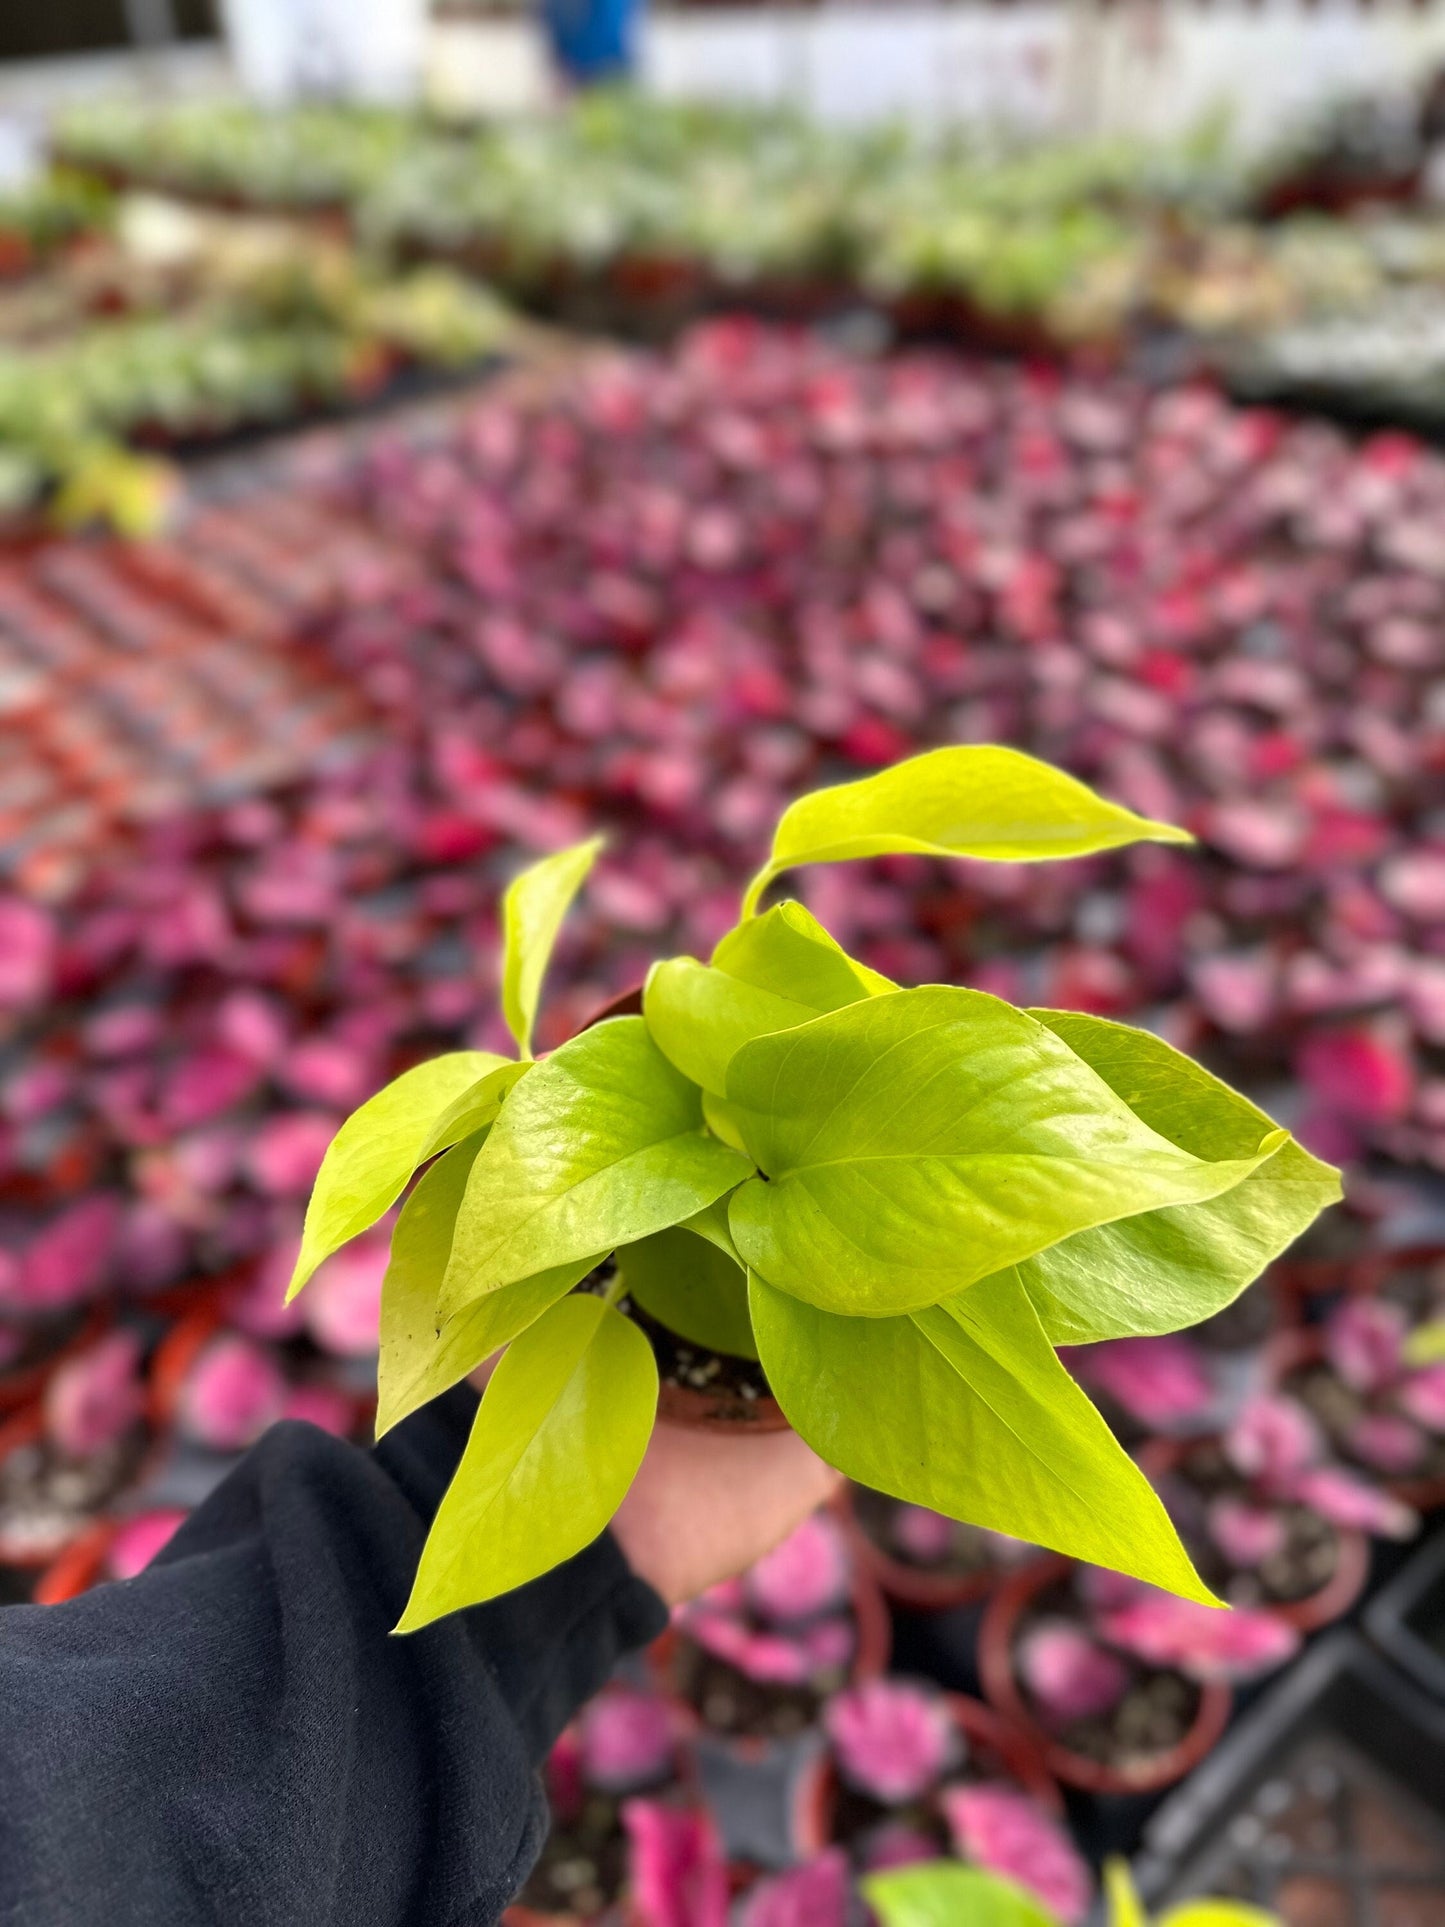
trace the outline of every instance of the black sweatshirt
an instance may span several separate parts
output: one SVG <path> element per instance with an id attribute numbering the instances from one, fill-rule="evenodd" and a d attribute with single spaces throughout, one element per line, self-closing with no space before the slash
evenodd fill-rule
<path id="1" fill-rule="evenodd" d="M 545 1836 L 546 1812 L 537 1770 L 556 1734 L 624 1652 L 652 1638 L 666 1622 L 661 1600 L 629 1571 L 610 1536 L 527 1588 L 402 1638 L 389 1635 L 407 1597 L 426 1528 L 459 1456 L 477 1400 L 463 1387 L 422 1412 L 369 1452 L 296 1422 L 276 1426 L 200 1508 L 146 1573 L 59 1607 L 0 1610 L 0 1923 L 12 1927 L 435 1927 L 494 1922 L 525 1880 Z"/>

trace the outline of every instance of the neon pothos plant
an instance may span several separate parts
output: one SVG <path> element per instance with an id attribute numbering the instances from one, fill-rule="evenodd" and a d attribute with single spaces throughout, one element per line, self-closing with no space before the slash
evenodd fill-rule
<path id="1" fill-rule="evenodd" d="M 520 1056 L 454 1052 L 407 1071 L 347 1120 L 326 1155 L 307 1214 L 292 1294 L 328 1255 L 381 1218 L 425 1165 L 397 1220 L 382 1294 L 378 1433 L 383 1433 L 504 1347 L 458 1470 L 437 1514 L 399 1631 L 509 1590 L 571 1556 L 603 1531 L 635 1476 L 654 1424 L 660 1380 L 650 1341 L 625 1311 L 633 1303 L 691 1344 L 758 1361 L 789 1422 L 838 1470 L 885 1493 L 1209 1600 L 1159 1501 L 1056 1355 L 1055 1346 L 1180 1329 L 1222 1308 L 1338 1194 L 1338 1178 L 1242 1097 L 1150 1033 L 1075 1012 L 1018 1009 L 987 993 L 947 985 L 900 988 L 856 961 L 795 901 L 758 911 L 768 885 L 790 867 L 899 853 L 1030 862 L 1188 836 L 1108 802 L 1072 778 L 1007 747 L 942 748 L 790 805 L 733 928 L 705 962 L 682 956 L 653 966 L 640 1015 L 608 1018 L 533 1062 L 531 1034 L 551 943 L 601 844 L 595 840 L 543 859 L 505 894 L 502 1006 Z M 606 1289 L 577 1287 L 615 1256 Z"/>

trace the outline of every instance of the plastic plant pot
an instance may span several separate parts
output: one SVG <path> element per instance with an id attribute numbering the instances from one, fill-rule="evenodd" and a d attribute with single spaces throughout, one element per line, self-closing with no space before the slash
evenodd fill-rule
<path id="1" fill-rule="evenodd" d="M 94 1529 L 82 1503 L 77 1502 L 77 1517 L 71 1528 L 28 1540 L 22 1535 L 0 1533 L 0 1564 L 43 1572 Z M 144 1440 L 132 1455 L 128 1444 L 115 1464 L 116 1484 L 96 1493 L 95 1507 L 108 1505 L 119 1492 L 145 1479 L 157 1460 L 160 1435 L 147 1421 Z M 0 1422 L 0 1467 L 16 1451 L 40 1445 L 47 1436 L 43 1406 L 35 1403 Z"/>
<path id="2" fill-rule="evenodd" d="M 1371 1640 L 1438 1705 L 1445 1709 L 1445 1531 L 1423 1545 L 1370 1604 L 1365 1615 L 1365 1628 Z"/>
<path id="3" fill-rule="evenodd" d="M 1272 1389 L 1288 1389 L 1286 1382 L 1292 1374 L 1321 1364 L 1325 1357 L 1325 1335 L 1319 1326 L 1303 1326 L 1278 1333 L 1266 1349 L 1266 1377 Z M 1422 1477 L 1401 1477 L 1382 1481 L 1383 1488 L 1402 1503 L 1425 1515 L 1445 1506 L 1445 1473 Z"/>
<path id="4" fill-rule="evenodd" d="M 102 1520 L 83 1532 L 46 1567 L 35 1586 L 32 1597 L 35 1604 L 44 1605 L 60 1604 L 77 1597 L 91 1589 L 103 1575 L 105 1560 L 117 1529 L 114 1520 Z"/>
<path id="5" fill-rule="evenodd" d="M 1360 1529 L 1332 1526 L 1336 1550 L 1335 1565 L 1328 1579 L 1314 1592 L 1297 1599 L 1261 1602 L 1263 1608 L 1303 1633 L 1317 1632 L 1348 1615 L 1366 1588 L 1371 1572 L 1371 1547 L 1369 1537 Z M 1141 1468 L 1153 1484 L 1182 1468 L 1191 1451 L 1216 1442 L 1212 1440 L 1155 1439 L 1150 1440 L 1138 1457 Z"/>
<path id="6" fill-rule="evenodd" d="M 1203 1894 L 1227 1895 L 1263 1906 L 1289 1921 L 1386 1921 L 1429 1923 L 1445 1917 L 1445 1710 L 1428 1702 L 1350 1631 L 1329 1633 L 1256 1704 L 1211 1759 L 1148 1822 L 1135 1872 L 1151 1909 Z"/>
<path id="7" fill-rule="evenodd" d="M 971 1754 L 978 1753 L 993 1761 L 1050 1817 L 1062 1820 L 1066 1813 L 1060 1787 L 1046 1766 L 1034 1737 L 988 1705 L 964 1695 L 946 1694 L 942 1700 Z M 832 1755 L 825 1748 L 814 1755 L 800 1774 L 793 1807 L 794 1850 L 799 1859 L 811 1858 L 832 1844 L 840 1783 Z"/>
<path id="8" fill-rule="evenodd" d="M 981 1679 L 988 1702 L 1035 1743 L 1048 1771 L 1062 1784 L 1097 1796 L 1160 1792 L 1182 1780 L 1217 1743 L 1228 1723 L 1233 1703 L 1232 1690 L 1218 1682 L 1201 1683 L 1195 1716 L 1185 1735 L 1171 1748 L 1121 1764 L 1095 1760 L 1064 1745 L 1047 1733 L 1033 1716 L 1017 1679 L 1013 1645 L 1028 1606 L 1070 1572 L 1070 1561 L 1052 1555 L 1015 1574 L 1001 1586 L 990 1601 L 980 1630 L 979 1661 Z"/>

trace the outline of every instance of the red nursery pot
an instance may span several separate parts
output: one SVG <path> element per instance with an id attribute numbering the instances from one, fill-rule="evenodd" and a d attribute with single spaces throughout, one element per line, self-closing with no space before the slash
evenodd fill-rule
<path id="1" fill-rule="evenodd" d="M 32 1596 L 33 1603 L 43 1605 L 59 1604 L 80 1596 L 96 1584 L 103 1573 L 105 1561 L 117 1529 L 114 1520 L 102 1520 L 84 1531 L 47 1566 L 35 1586 Z"/>
<path id="2" fill-rule="evenodd" d="M 1335 1567 L 1329 1579 L 1313 1593 L 1292 1601 L 1266 1603 L 1260 1608 L 1304 1633 L 1315 1632 L 1348 1615 L 1368 1583 L 1371 1559 L 1369 1537 L 1359 1529 L 1335 1526 L 1334 1531 L 1337 1550 Z M 1139 1455 L 1139 1465 L 1152 1484 L 1177 1469 L 1191 1448 L 1215 1442 L 1207 1439 L 1151 1438 Z M 1277 1335 L 1290 1339 L 1298 1334 L 1292 1331 Z"/>
<path id="3" fill-rule="evenodd" d="M 997 1568 L 965 1574 L 933 1572 L 893 1557 L 873 1540 L 859 1521 L 850 1486 L 844 1485 L 831 1504 L 845 1527 L 855 1558 L 871 1572 L 886 1598 L 900 1607 L 922 1612 L 941 1612 L 973 1604 L 989 1596 L 1001 1584 L 1007 1573 Z"/>
<path id="4" fill-rule="evenodd" d="M 979 1638 L 979 1669 L 986 1697 L 992 1706 L 1036 1741 L 1048 1771 L 1062 1784 L 1096 1795 L 1160 1792 L 1186 1776 L 1218 1742 L 1228 1722 L 1234 1697 L 1228 1686 L 1215 1682 L 1202 1685 L 1194 1724 L 1176 1746 L 1123 1767 L 1101 1762 L 1075 1752 L 1051 1737 L 1034 1718 L 1018 1685 L 1012 1654 L 1019 1623 L 1033 1600 L 1054 1585 L 1070 1570 L 1071 1561 L 1052 1555 L 1016 1573 L 996 1591 L 984 1615 Z"/>
<path id="5" fill-rule="evenodd" d="M 992 1756 L 1030 1797 L 1052 1818 L 1064 1820 L 1065 1808 L 1059 1785 L 1048 1769 L 1036 1740 L 1031 1734 L 983 1702 L 962 1695 L 947 1694 L 942 1697 L 952 1719 L 971 1750 Z M 831 1753 L 825 1748 L 814 1754 L 799 1777 L 793 1799 L 790 1830 L 794 1852 L 800 1860 L 814 1857 L 832 1844 L 840 1780 Z"/>
<path id="6" fill-rule="evenodd" d="M 158 1346 L 151 1363 L 148 1392 L 150 1422 L 158 1437 L 168 1437 L 173 1428 L 183 1386 L 195 1361 L 206 1345 L 223 1326 L 223 1314 L 219 1293 L 212 1293 L 172 1327 Z"/>
<path id="7" fill-rule="evenodd" d="M 1325 1357 L 1325 1340 L 1323 1330 L 1317 1327 L 1296 1327 L 1282 1332 L 1269 1342 L 1265 1355 L 1267 1382 L 1271 1389 L 1282 1390 L 1291 1373 L 1322 1363 Z M 1427 1477 L 1404 1477 L 1383 1481 L 1384 1489 L 1401 1502 L 1419 1512 L 1430 1513 L 1445 1506 L 1445 1474 Z"/>

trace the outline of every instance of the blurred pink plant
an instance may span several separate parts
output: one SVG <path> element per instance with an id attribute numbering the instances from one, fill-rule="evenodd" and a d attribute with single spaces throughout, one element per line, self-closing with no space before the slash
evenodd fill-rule
<path id="1" fill-rule="evenodd" d="M 892 1512 L 889 1523 L 889 1534 L 897 1550 L 909 1559 L 921 1565 L 937 1565 L 946 1560 L 952 1549 L 955 1532 L 954 1522 L 944 1515 L 918 1505 L 900 1504 Z"/>
<path id="2" fill-rule="evenodd" d="M 1091 1388 L 1106 1394 L 1139 1423 L 1169 1431 L 1206 1416 L 1215 1402 L 1215 1390 L 1209 1373 L 1197 1346 L 1177 1335 L 1112 1340 L 1086 1347 L 1067 1348 L 1066 1360 L 1071 1370 Z"/>
<path id="3" fill-rule="evenodd" d="M 102 1291 L 111 1273 L 117 1239 L 124 1214 L 120 1199 L 110 1192 L 96 1192 L 64 1208 L 23 1251 L 14 1288 L 18 1310 L 35 1313 L 63 1310 Z"/>
<path id="4" fill-rule="evenodd" d="M 1225 1454 L 1237 1471 L 1246 1477 L 1275 1481 L 1318 1461 L 1323 1454 L 1326 1441 L 1314 1418 L 1298 1401 L 1279 1393 L 1261 1393 L 1250 1399 L 1239 1412 L 1223 1439 Z"/>
<path id="5" fill-rule="evenodd" d="M 868 1832 L 862 1843 L 861 1859 L 866 1871 L 875 1872 L 931 1862 L 941 1857 L 941 1848 L 932 1835 L 907 1821 L 896 1820 L 886 1822 Z"/>
<path id="6" fill-rule="evenodd" d="M 382 1226 L 354 1240 L 327 1260 L 315 1273 L 303 1299 L 305 1323 L 315 1343 L 335 1357 L 360 1358 L 376 1352 L 378 1341 L 381 1289 L 390 1254 L 390 1220 L 385 1220 Z"/>
<path id="7" fill-rule="evenodd" d="M 835 1754 L 842 1777 L 851 1785 L 885 1805 L 903 1805 L 917 1798 L 938 1781 L 959 1751 L 959 1741 L 946 1707 L 937 1694 L 898 1679 L 882 1678 L 862 1682 L 833 1696 L 824 1707 L 823 1726 Z"/>
<path id="8" fill-rule="evenodd" d="M 581 1750 L 581 1770 L 588 1785 L 610 1793 L 628 1792 L 654 1783 L 666 1776 L 671 1766 L 675 1744 L 674 1719 L 667 1702 L 656 1693 L 618 1685 L 602 1693 L 587 1706 L 577 1724 Z"/>
<path id="9" fill-rule="evenodd" d="M 1356 1026 L 1317 1030 L 1305 1039 L 1295 1060 L 1301 1081 L 1325 1107 L 1351 1119 L 1369 1122 L 1399 1118 L 1409 1110 L 1414 1084 L 1414 1071 L 1408 1051 L 1394 1035 L 1379 1028 Z"/>
<path id="10" fill-rule="evenodd" d="M 106 1557 L 108 1570 L 113 1579 L 124 1580 L 133 1577 L 148 1566 L 179 1529 L 189 1515 L 183 1508 L 163 1507 L 137 1514 L 121 1523 L 111 1541 Z"/>
<path id="11" fill-rule="evenodd" d="M 309 1192 L 326 1151 L 340 1121 L 329 1113 L 299 1111 L 276 1114 L 259 1128 L 248 1147 L 245 1164 L 252 1183 L 265 1195 L 302 1198 Z"/>
<path id="12" fill-rule="evenodd" d="M 22 1012 L 41 1005 L 50 993 L 56 953 L 56 929 L 52 917 L 38 905 L 19 897 L 0 897 L 0 1011 Z"/>
<path id="13" fill-rule="evenodd" d="M 1377 1392 L 1391 1384 L 1400 1372 L 1408 1323 L 1403 1309 L 1385 1299 L 1360 1296 L 1347 1298 L 1330 1312 L 1325 1325 L 1325 1345 L 1328 1361 L 1343 1382 L 1354 1390 L 1366 1394 Z"/>
<path id="14" fill-rule="evenodd" d="M 1303 1470 L 1288 1481 L 1288 1494 L 1337 1527 L 1358 1529 L 1377 1536 L 1403 1540 L 1409 1538 L 1418 1529 L 1419 1517 L 1411 1508 L 1367 1483 L 1364 1479 L 1336 1466 L 1317 1466 Z"/>
<path id="15" fill-rule="evenodd" d="M 1019 1674 L 1044 1718 L 1057 1729 L 1075 1720 L 1101 1717 L 1117 1705 L 1128 1688 L 1129 1674 L 1126 1665 L 1074 1622 L 1060 1618 L 1041 1618 L 1028 1629 L 1018 1647 Z"/>
<path id="16" fill-rule="evenodd" d="M 240 1451 L 251 1445 L 281 1413 L 286 1388 L 283 1376 L 270 1350 L 238 1334 L 223 1334 L 211 1340 L 197 1358 L 181 1389 L 176 1417 L 183 1432 L 198 1443 L 220 1451 Z"/>
<path id="17" fill-rule="evenodd" d="M 1248 1570 L 1278 1556 L 1284 1549 L 1287 1535 L 1285 1522 L 1279 1511 L 1230 1495 L 1221 1495 L 1210 1502 L 1207 1516 L 1209 1533 L 1219 1550 L 1234 1568 Z"/>
<path id="18" fill-rule="evenodd" d="M 1345 1439 L 1350 1454 L 1375 1470 L 1391 1477 L 1405 1476 L 1420 1465 L 1428 1449 L 1426 1436 L 1419 1426 L 1400 1414 L 1388 1412 L 1364 1412 L 1351 1424 Z M 1409 1409 L 1409 1384 L 1400 1390 L 1400 1402 Z"/>
<path id="19" fill-rule="evenodd" d="M 845 1927 L 849 1917 L 849 1873 L 847 1857 L 842 1848 L 830 1847 L 807 1863 L 761 1881 L 744 1899 L 740 1916 L 740 1927 Z"/>
<path id="20" fill-rule="evenodd" d="M 654 1800 L 630 1799 L 620 1809 L 628 1838 L 629 1893 L 641 1927 L 727 1927 L 728 1885 L 726 1861 L 711 1816 L 704 1810 L 682 1810 Z"/>
<path id="21" fill-rule="evenodd" d="M 44 1418 L 48 1437 L 63 1457 L 79 1461 L 115 1445 L 139 1422 L 145 1408 L 145 1396 L 141 1376 L 142 1345 L 137 1333 L 118 1329 L 58 1366 L 45 1391 Z"/>
<path id="22" fill-rule="evenodd" d="M 1421 1367 L 1406 1376 L 1397 1392 L 1398 1403 L 1409 1416 L 1435 1434 L 1445 1432 L 1445 1360 Z"/>
<path id="23" fill-rule="evenodd" d="M 1265 1611 L 1214 1608 L 1146 1587 L 1126 1603 L 1100 1616 L 1099 1631 L 1104 1638 L 1149 1665 L 1175 1668 L 1197 1682 L 1244 1681 L 1282 1665 L 1299 1649 L 1299 1633 L 1283 1620 Z"/>
<path id="24" fill-rule="evenodd" d="M 846 1544 L 836 1520 L 824 1513 L 814 1513 L 750 1569 L 744 1579 L 747 1601 L 762 1618 L 780 1626 L 835 1609 L 847 1599 L 851 1567 Z"/>
<path id="25" fill-rule="evenodd" d="M 346 1437 L 356 1429 L 358 1424 L 357 1401 L 339 1388 L 319 1383 L 310 1383 L 287 1388 L 280 1414 L 283 1419 L 309 1423 L 334 1436 Z"/>
<path id="26" fill-rule="evenodd" d="M 1036 1896 L 1065 1927 L 1080 1927 L 1093 1899 L 1093 1881 L 1088 1867 L 1062 1825 L 1046 1814 L 1028 1794 L 1005 1785 L 987 1784 L 947 1786 L 939 1797 L 957 1851 L 972 1864 L 1014 1882 Z"/>

